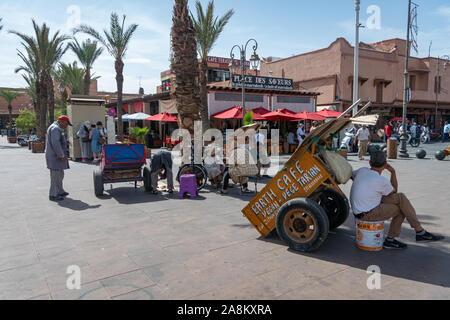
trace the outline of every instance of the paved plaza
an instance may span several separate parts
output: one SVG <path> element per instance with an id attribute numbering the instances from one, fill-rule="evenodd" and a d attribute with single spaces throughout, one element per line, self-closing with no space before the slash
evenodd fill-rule
<path id="1" fill-rule="evenodd" d="M 94 166 L 72 162 L 64 181 L 65 189 L 71 194 L 65 201 L 58 203 L 48 201 L 49 175 L 43 154 L 33 154 L 26 148 L 6 143 L 4 136 L 0 141 L 0 174 L 2 186 L 0 197 L 0 299 L 225 299 L 450 299 L 450 196 L 450 157 L 443 161 L 434 160 L 434 151 L 444 147 L 439 143 L 425 146 L 429 153 L 424 161 L 414 158 L 389 161 L 397 169 L 400 188 L 411 200 L 424 227 L 430 231 L 446 236 L 446 240 L 431 244 L 415 244 L 414 231 L 404 224 L 401 239 L 410 246 L 404 251 L 365 252 L 356 248 L 354 220 L 351 216 L 343 226 L 332 232 L 318 252 L 306 254 L 292 251 L 276 236 L 263 239 L 240 212 L 252 197 L 240 196 L 237 188 L 231 189 L 229 195 L 221 196 L 212 188 L 202 191 L 198 199 L 178 199 L 178 194 L 153 196 L 127 183 L 114 185 L 112 191 L 107 186 L 104 198 L 95 198 L 92 177 Z M 67 268 L 73 265 L 81 267 L 81 290 L 67 290 Z M 381 270 L 381 290 L 369 290 L 367 286 L 367 267 L 377 265 Z M 368 161 L 358 161 L 356 156 L 349 156 L 350 162 L 355 169 L 368 164 Z M 351 182 L 341 187 L 348 196 Z M 270 180 L 265 179 L 258 185 L 259 190 Z"/>

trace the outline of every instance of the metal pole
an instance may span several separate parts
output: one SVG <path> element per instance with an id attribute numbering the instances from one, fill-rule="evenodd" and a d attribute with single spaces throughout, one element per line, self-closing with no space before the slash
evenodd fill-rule
<path id="1" fill-rule="evenodd" d="M 241 64 L 242 82 L 242 101 L 243 115 L 242 124 L 244 127 L 244 118 L 246 114 L 245 99 L 245 67 L 246 53 L 245 49 L 242 49 L 241 52 Z"/>
<path id="2" fill-rule="evenodd" d="M 354 62 L 354 68 L 353 91 L 353 102 L 357 102 L 359 95 L 359 33 L 360 23 L 359 19 L 360 7 L 360 0 L 355 0 L 356 21 L 355 36 Z M 353 116 L 355 116 L 358 111 L 356 107 L 353 110 Z"/>
<path id="3" fill-rule="evenodd" d="M 407 141 L 406 134 L 407 136 L 406 129 L 406 119 L 408 99 L 408 73 L 409 55 L 410 37 L 411 15 L 411 0 L 408 0 L 408 14 L 407 31 L 406 54 L 405 61 L 404 84 L 403 107 L 403 112 L 402 123 L 403 133 L 400 139 L 401 143 L 401 147 L 399 152 L 399 156 L 403 158 L 408 158 L 409 156 L 406 149 L 406 139 Z"/>
<path id="4" fill-rule="evenodd" d="M 438 117 L 438 102 L 439 88 L 440 82 L 439 84 L 440 68 L 440 58 L 438 55 L 437 64 L 437 77 L 435 83 L 436 96 L 435 107 L 435 113 L 434 130 L 435 132 L 439 132 L 437 127 Z"/>

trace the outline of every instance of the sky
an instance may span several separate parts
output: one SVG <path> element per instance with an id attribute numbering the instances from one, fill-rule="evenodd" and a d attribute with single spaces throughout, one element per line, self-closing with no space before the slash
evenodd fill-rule
<path id="1" fill-rule="evenodd" d="M 147 94 L 156 92 L 156 88 L 160 83 L 160 73 L 170 68 L 169 56 L 173 1 L 169 0 L 121 0 L 59 1 L 49 0 L 2 0 L 0 4 L 0 15 L 4 26 L 0 34 L 0 87 L 24 87 L 25 83 L 19 74 L 14 73 L 14 69 L 21 63 L 16 51 L 21 47 L 19 38 L 7 31 L 13 30 L 32 35 L 32 17 L 40 24 L 47 23 L 52 34 L 58 30 L 72 36 L 72 28 L 80 24 L 87 24 L 100 31 L 108 27 L 111 11 L 126 16 L 126 24 L 137 23 L 138 28 L 130 43 L 125 59 L 124 80 L 124 93 L 138 93 L 140 83 Z M 316 1 L 304 0 L 215 0 L 216 15 L 221 15 L 230 9 L 234 9 L 235 13 L 210 54 L 212 56 L 229 57 L 231 48 L 236 44 L 244 44 L 250 38 L 257 39 L 259 46 L 257 52 L 260 57 L 286 57 L 326 47 L 339 37 L 345 37 L 353 46 L 354 42 L 355 19 L 354 0 L 320 0 Z M 408 0 L 361 0 L 360 22 L 365 27 L 360 30 L 360 41 L 368 43 L 396 37 L 406 39 Z M 418 52 L 411 55 L 420 57 L 450 55 L 450 0 L 414 0 L 418 5 Z M 92 69 L 99 78 L 98 83 L 98 91 L 116 91 L 114 60 L 105 50 Z M 75 61 L 76 57 L 69 50 L 62 60 L 67 63 Z M 190 8 L 194 9 L 195 1 L 189 0 Z M 80 40 L 86 39 L 85 35 L 75 35 Z M 201 0 L 205 7 L 209 0 Z"/>

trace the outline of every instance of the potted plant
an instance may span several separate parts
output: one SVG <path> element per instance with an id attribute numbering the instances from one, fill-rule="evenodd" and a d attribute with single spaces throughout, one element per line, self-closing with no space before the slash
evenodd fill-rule
<path id="1" fill-rule="evenodd" d="M 145 145 L 145 137 L 149 132 L 149 128 L 145 127 L 143 128 L 135 127 L 130 130 L 130 140 L 132 140 L 131 138 L 133 137 L 137 143 L 142 144 L 144 145 L 146 156 L 147 159 L 151 158 L 151 149 L 148 149 Z"/>

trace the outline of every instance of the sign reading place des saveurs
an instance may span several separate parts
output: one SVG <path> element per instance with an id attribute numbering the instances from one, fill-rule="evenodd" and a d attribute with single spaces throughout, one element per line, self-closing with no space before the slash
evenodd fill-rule
<path id="1" fill-rule="evenodd" d="M 276 78 L 270 77 L 263 77 L 259 76 L 245 75 L 245 88 L 265 89 L 274 90 L 293 90 L 293 80 L 291 79 Z M 232 75 L 232 87 L 242 87 L 242 75 Z"/>

